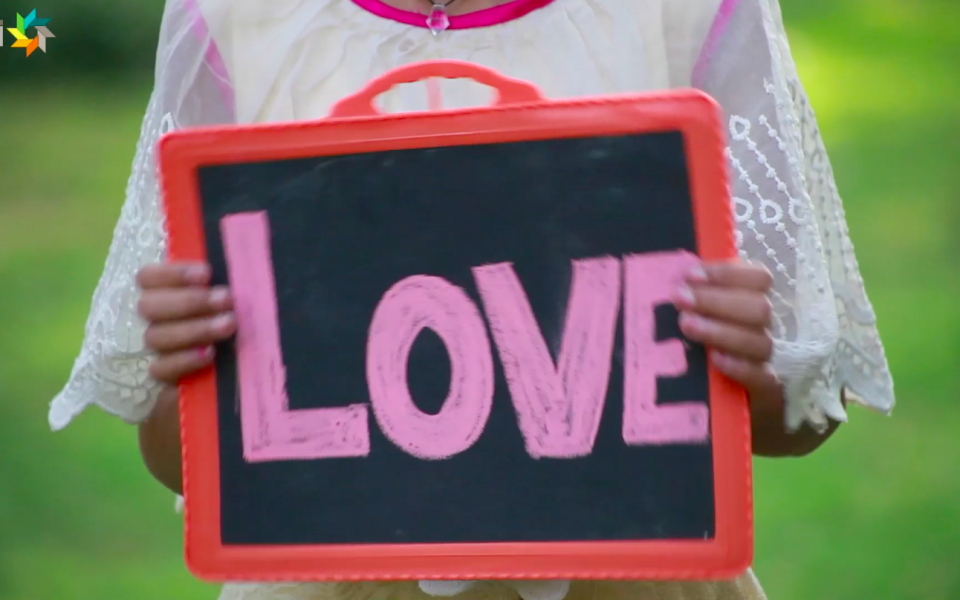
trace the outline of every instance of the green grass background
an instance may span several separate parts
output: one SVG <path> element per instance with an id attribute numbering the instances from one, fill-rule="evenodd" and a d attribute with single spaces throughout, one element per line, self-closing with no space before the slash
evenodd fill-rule
<path id="1" fill-rule="evenodd" d="M 756 461 L 757 571 L 772 600 L 960 600 L 960 310 L 960 174 L 960 3 L 944 0 L 782 0 L 792 43 L 833 159 L 864 276 L 879 318 L 900 402 L 892 419 L 853 409 L 850 422 L 817 454 L 802 460 Z M 173 512 L 173 498 L 148 477 L 139 460 L 134 428 L 92 410 L 61 434 L 47 431 L 46 405 L 65 380 L 79 345 L 89 302 L 111 237 L 149 88 L 145 78 L 127 77 L 110 84 L 81 79 L 40 86 L 0 84 L 0 349 L 0 599 L 9 600 L 132 599 L 183 600 L 215 598 L 216 588 L 196 582 L 183 568 L 180 517 Z M 45 60 L 54 61 L 55 40 Z"/>

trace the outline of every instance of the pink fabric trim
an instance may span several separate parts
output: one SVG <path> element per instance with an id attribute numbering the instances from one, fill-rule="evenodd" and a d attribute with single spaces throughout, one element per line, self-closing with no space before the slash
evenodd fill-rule
<path id="1" fill-rule="evenodd" d="M 703 78 L 711 60 L 741 0 L 724 0 L 717 12 L 710 30 L 695 64 L 691 79 L 692 86 L 696 88 L 702 87 Z"/>
<path id="2" fill-rule="evenodd" d="M 505 4 L 461 15 L 449 17 L 449 29 L 464 29 L 490 27 L 518 19 L 533 11 L 549 5 L 555 0 L 513 0 Z M 415 27 L 427 28 L 426 20 L 428 15 L 403 10 L 390 6 L 379 0 L 351 0 L 360 8 L 380 17 Z"/>
<path id="3" fill-rule="evenodd" d="M 205 59 L 216 79 L 216 84 L 219 89 L 224 102 L 233 120 L 235 120 L 235 101 L 233 89 L 225 63 L 210 33 L 197 0 L 185 0 L 185 8 L 192 16 L 193 31 L 200 41 L 209 40 L 205 55 Z"/>

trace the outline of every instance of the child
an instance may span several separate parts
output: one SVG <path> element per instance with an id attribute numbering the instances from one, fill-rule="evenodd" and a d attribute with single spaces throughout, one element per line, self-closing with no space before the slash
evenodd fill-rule
<path id="1" fill-rule="evenodd" d="M 841 203 L 814 118 L 791 58 L 777 0 L 450 0 L 443 8 L 426 0 L 167 0 L 161 31 L 155 82 L 124 204 L 103 276 L 95 293 L 84 344 L 65 390 L 52 403 L 49 422 L 58 430 L 90 403 L 140 426 L 142 455 L 150 471 L 173 491 L 180 492 L 180 458 L 175 381 L 212 361 L 211 344 L 234 334 L 229 289 L 207 289 L 209 270 L 205 265 L 164 264 L 164 232 L 152 157 L 157 137 L 170 130 L 208 124 L 321 119 L 332 104 L 390 68 L 420 60 L 447 58 L 472 61 L 538 85 L 548 98 L 559 98 L 694 86 L 714 96 L 725 110 L 740 263 L 705 264 L 676 295 L 684 334 L 707 345 L 718 368 L 750 391 L 755 454 L 798 457 L 815 449 L 845 417 L 846 399 L 888 412 L 893 406 L 892 383 L 848 234 Z M 478 600 L 679 599 L 756 600 L 765 596 L 751 573 L 729 582 L 449 582 L 337 584 L 226 585 L 220 598 L 250 600 L 403 600 L 451 595 Z M 422 85 L 399 86 L 378 99 L 387 111 L 422 110 L 430 105 Z M 481 85 L 458 80 L 439 83 L 446 108 L 487 103 Z"/>

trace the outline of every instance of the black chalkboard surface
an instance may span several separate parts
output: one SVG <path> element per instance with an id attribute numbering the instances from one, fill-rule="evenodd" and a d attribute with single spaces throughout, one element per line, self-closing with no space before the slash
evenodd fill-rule
<path id="1" fill-rule="evenodd" d="M 209 260 L 215 284 L 231 285 L 239 326 L 236 340 L 218 349 L 215 368 L 182 385 L 188 563 L 198 575 L 214 579 L 583 578 L 708 578 L 742 572 L 750 559 L 749 432 L 743 393 L 709 369 L 702 346 L 683 341 L 669 297 L 696 260 L 732 257 L 732 234 L 715 106 L 694 92 L 570 102 L 507 102 L 531 89 L 513 81 L 496 108 L 430 114 L 344 117 L 308 124 L 178 133 L 163 140 L 161 156 L 173 258 Z M 439 76 L 461 75 L 464 64 L 444 63 L 413 66 Z M 382 82 L 347 101 L 365 107 Z"/>

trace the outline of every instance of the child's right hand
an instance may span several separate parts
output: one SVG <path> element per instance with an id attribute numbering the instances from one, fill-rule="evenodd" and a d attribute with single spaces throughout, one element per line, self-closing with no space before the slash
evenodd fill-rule
<path id="1" fill-rule="evenodd" d="M 213 344 L 228 338 L 236 332 L 236 322 L 232 312 L 232 300 L 227 287 L 209 288 L 210 267 L 202 263 L 171 263 L 144 267 L 138 273 L 137 279 L 142 292 L 138 307 L 139 314 L 149 323 L 143 338 L 145 346 L 159 354 L 150 367 L 150 374 L 156 380 L 173 385 L 185 376 L 210 364 L 213 358 Z"/>

